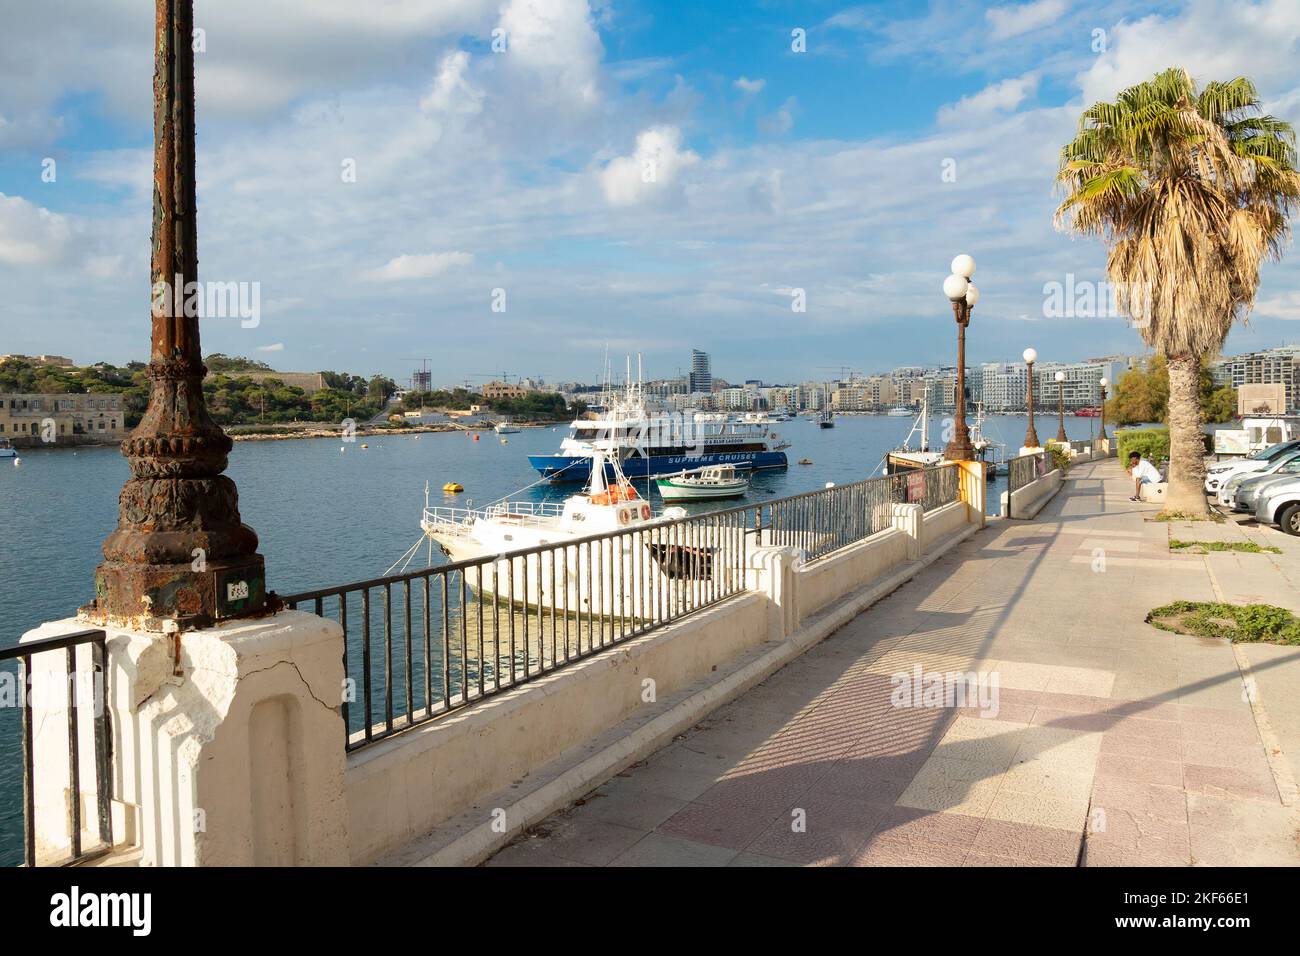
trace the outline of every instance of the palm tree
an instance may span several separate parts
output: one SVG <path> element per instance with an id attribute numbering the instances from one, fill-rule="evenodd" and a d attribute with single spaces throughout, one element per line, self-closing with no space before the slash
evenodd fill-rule
<path id="1" fill-rule="evenodd" d="M 1170 484 L 1166 507 L 1168 513 L 1208 514 L 1204 490 L 1204 451 L 1197 379 L 1201 360 L 1218 354 L 1234 322 L 1245 321 L 1254 302 L 1262 259 L 1279 257 L 1290 232 L 1288 219 L 1300 197 L 1295 134 L 1290 125 L 1262 112 L 1254 85 L 1244 77 L 1198 89 L 1188 72 L 1176 67 L 1123 91 L 1114 103 L 1097 103 L 1082 114 L 1076 138 L 1063 148 L 1057 181 L 1066 196 L 1056 212 L 1056 223 L 1080 234 L 1100 237 L 1109 247 L 1107 272 L 1116 303 L 1130 318 L 1148 345 L 1167 357 L 1169 370 Z"/>

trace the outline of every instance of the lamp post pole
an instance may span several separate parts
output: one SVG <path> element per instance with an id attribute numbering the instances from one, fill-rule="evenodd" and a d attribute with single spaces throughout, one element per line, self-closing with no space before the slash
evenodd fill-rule
<path id="1" fill-rule="evenodd" d="M 1101 399 L 1101 412 L 1100 431 L 1099 438 L 1103 440 L 1108 440 L 1105 428 L 1105 407 L 1107 396 L 1107 391 L 1109 383 L 1108 379 L 1103 377 L 1099 383 Z"/>
<path id="2" fill-rule="evenodd" d="M 1064 443 L 1068 442 L 1064 426 L 1063 401 L 1063 388 L 1065 377 L 1064 372 L 1058 371 L 1055 375 L 1055 380 L 1058 385 L 1058 433 L 1056 437 L 1056 441 Z"/>
<path id="3" fill-rule="evenodd" d="M 1025 442 L 1025 448 L 1041 448 L 1035 427 L 1034 418 L 1034 395 L 1033 366 L 1037 357 L 1036 350 L 1030 348 L 1025 350 L 1023 357 L 1028 367 L 1028 379 L 1027 402 L 1028 424 Z"/>
<path id="4" fill-rule="evenodd" d="M 197 309 L 189 304 L 203 299 L 197 278 L 194 99 L 193 0 L 156 0 L 151 342 L 149 402 L 140 423 L 121 445 L 132 471 L 120 494 L 118 525 L 103 543 L 104 562 L 96 569 L 95 601 L 81 610 L 84 617 L 101 624 L 155 632 L 192 629 L 266 609 L 264 564 L 255 532 L 240 521 L 236 486 L 224 472 L 232 442 L 208 414 L 202 389 L 205 368 L 202 361 Z"/>
<path id="5" fill-rule="evenodd" d="M 971 314 L 979 296 L 978 290 L 970 280 L 975 270 L 975 261 L 969 255 L 959 255 L 952 261 L 951 274 L 944 282 L 944 291 L 952 303 L 958 334 L 958 345 L 954 424 L 953 435 L 944 451 L 944 458 L 954 461 L 973 461 L 975 456 L 965 417 L 965 337 Z"/>

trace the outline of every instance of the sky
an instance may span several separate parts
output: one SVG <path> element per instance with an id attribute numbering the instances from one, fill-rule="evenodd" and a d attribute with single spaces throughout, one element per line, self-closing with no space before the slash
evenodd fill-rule
<path id="1" fill-rule="evenodd" d="M 206 316 L 201 324 L 204 351 L 250 356 L 283 370 L 385 373 L 402 382 L 427 359 L 435 382 L 477 384 L 502 375 L 597 381 L 606 357 L 642 352 L 647 377 L 671 376 L 688 367 L 690 348 L 711 352 L 716 377 L 784 382 L 955 361 L 954 321 L 941 287 L 955 254 L 973 255 L 981 297 L 968 334 L 968 361 L 1012 361 L 1029 345 L 1047 362 L 1145 350 L 1123 317 L 1051 308 L 1050 288 L 1093 288 L 1104 280 L 1105 248 L 1054 228 L 1054 171 L 1085 107 L 1174 64 L 1201 80 L 1252 77 L 1268 112 L 1300 125 L 1300 4 L 1293 0 L 1190 0 L 1164 3 L 1046 0 L 1019 3 L 708 0 L 198 0 L 196 52 L 200 280 L 245 284 L 256 318 Z M 119 363 L 148 356 L 153 8 L 144 0 L 0 0 L 0 353 L 52 353 Z M 1228 354 L 1300 342 L 1300 250 L 1265 266 L 1251 323 L 1230 333 Z"/>

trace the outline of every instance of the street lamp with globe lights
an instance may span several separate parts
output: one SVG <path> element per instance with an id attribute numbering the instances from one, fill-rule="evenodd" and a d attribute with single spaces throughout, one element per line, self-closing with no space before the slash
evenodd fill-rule
<path id="1" fill-rule="evenodd" d="M 978 301 L 979 291 L 971 281 L 975 269 L 975 261 L 971 256 L 963 254 L 953 258 L 951 265 L 952 274 L 944 280 L 943 291 L 952 304 L 958 329 L 958 347 L 954 426 L 953 435 L 944 452 L 945 459 L 956 461 L 967 461 L 975 459 L 965 418 L 965 333 L 974 307 Z"/>
<path id="2" fill-rule="evenodd" d="M 1028 419 L 1028 425 L 1025 442 L 1025 447 L 1029 449 L 1041 448 L 1034 424 L 1034 414 L 1033 399 L 1034 395 L 1033 374 L 1033 366 L 1039 354 L 1032 347 L 1024 350 L 1023 357 L 1028 369 L 1027 407 Z"/>
<path id="3" fill-rule="evenodd" d="M 1063 385 L 1067 375 L 1062 371 L 1056 371 L 1054 378 L 1058 385 L 1058 433 L 1056 437 L 1056 441 L 1064 443 L 1068 441 L 1064 427 L 1063 402 Z"/>

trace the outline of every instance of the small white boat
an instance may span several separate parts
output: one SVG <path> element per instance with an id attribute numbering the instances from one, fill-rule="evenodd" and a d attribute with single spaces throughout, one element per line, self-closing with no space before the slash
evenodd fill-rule
<path id="1" fill-rule="evenodd" d="M 0 459 L 11 458 L 15 458 L 17 454 L 9 439 L 5 438 L 0 438 Z"/>
<path id="2" fill-rule="evenodd" d="M 710 500 L 740 497 L 746 494 L 750 483 L 749 477 L 737 475 L 734 465 L 708 466 L 692 472 L 685 471 L 656 480 L 659 493 L 665 502 L 676 501 Z"/>
<path id="3" fill-rule="evenodd" d="M 499 435 L 512 434 L 520 433 L 520 428 L 507 419 L 503 419 L 494 426 L 495 432 Z"/>
<path id="4" fill-rule="evenodd" d="M 425 506 L 421 527 L 453 561 L 478 561 L 464 571 L 465 582 L 473 591 L 515 605 L 553 609 L 565 614 L 593 614 L 605 617 L 643 619 L 654 615 L 661 593 L 669 601 L 722 570 L 721 548 L 736 545 L 704 546 L 690 540 L 671 523 L 687 515 L 683 508 L 669 508 L 656 515 L 623 474 L 616 456 L 599 444 L 593 455 L 593 466 L 588 487 L 562 502 L 503 501 L 480 510 Z M 619 531 L 631 534 L 592 540 L 591 536 Z M 606 462 L 615 477 L 606 479 Z M 548 544 L 561 547 L 532 551 Z M 519 550 L 530 553 L 512 558 Z"/>

